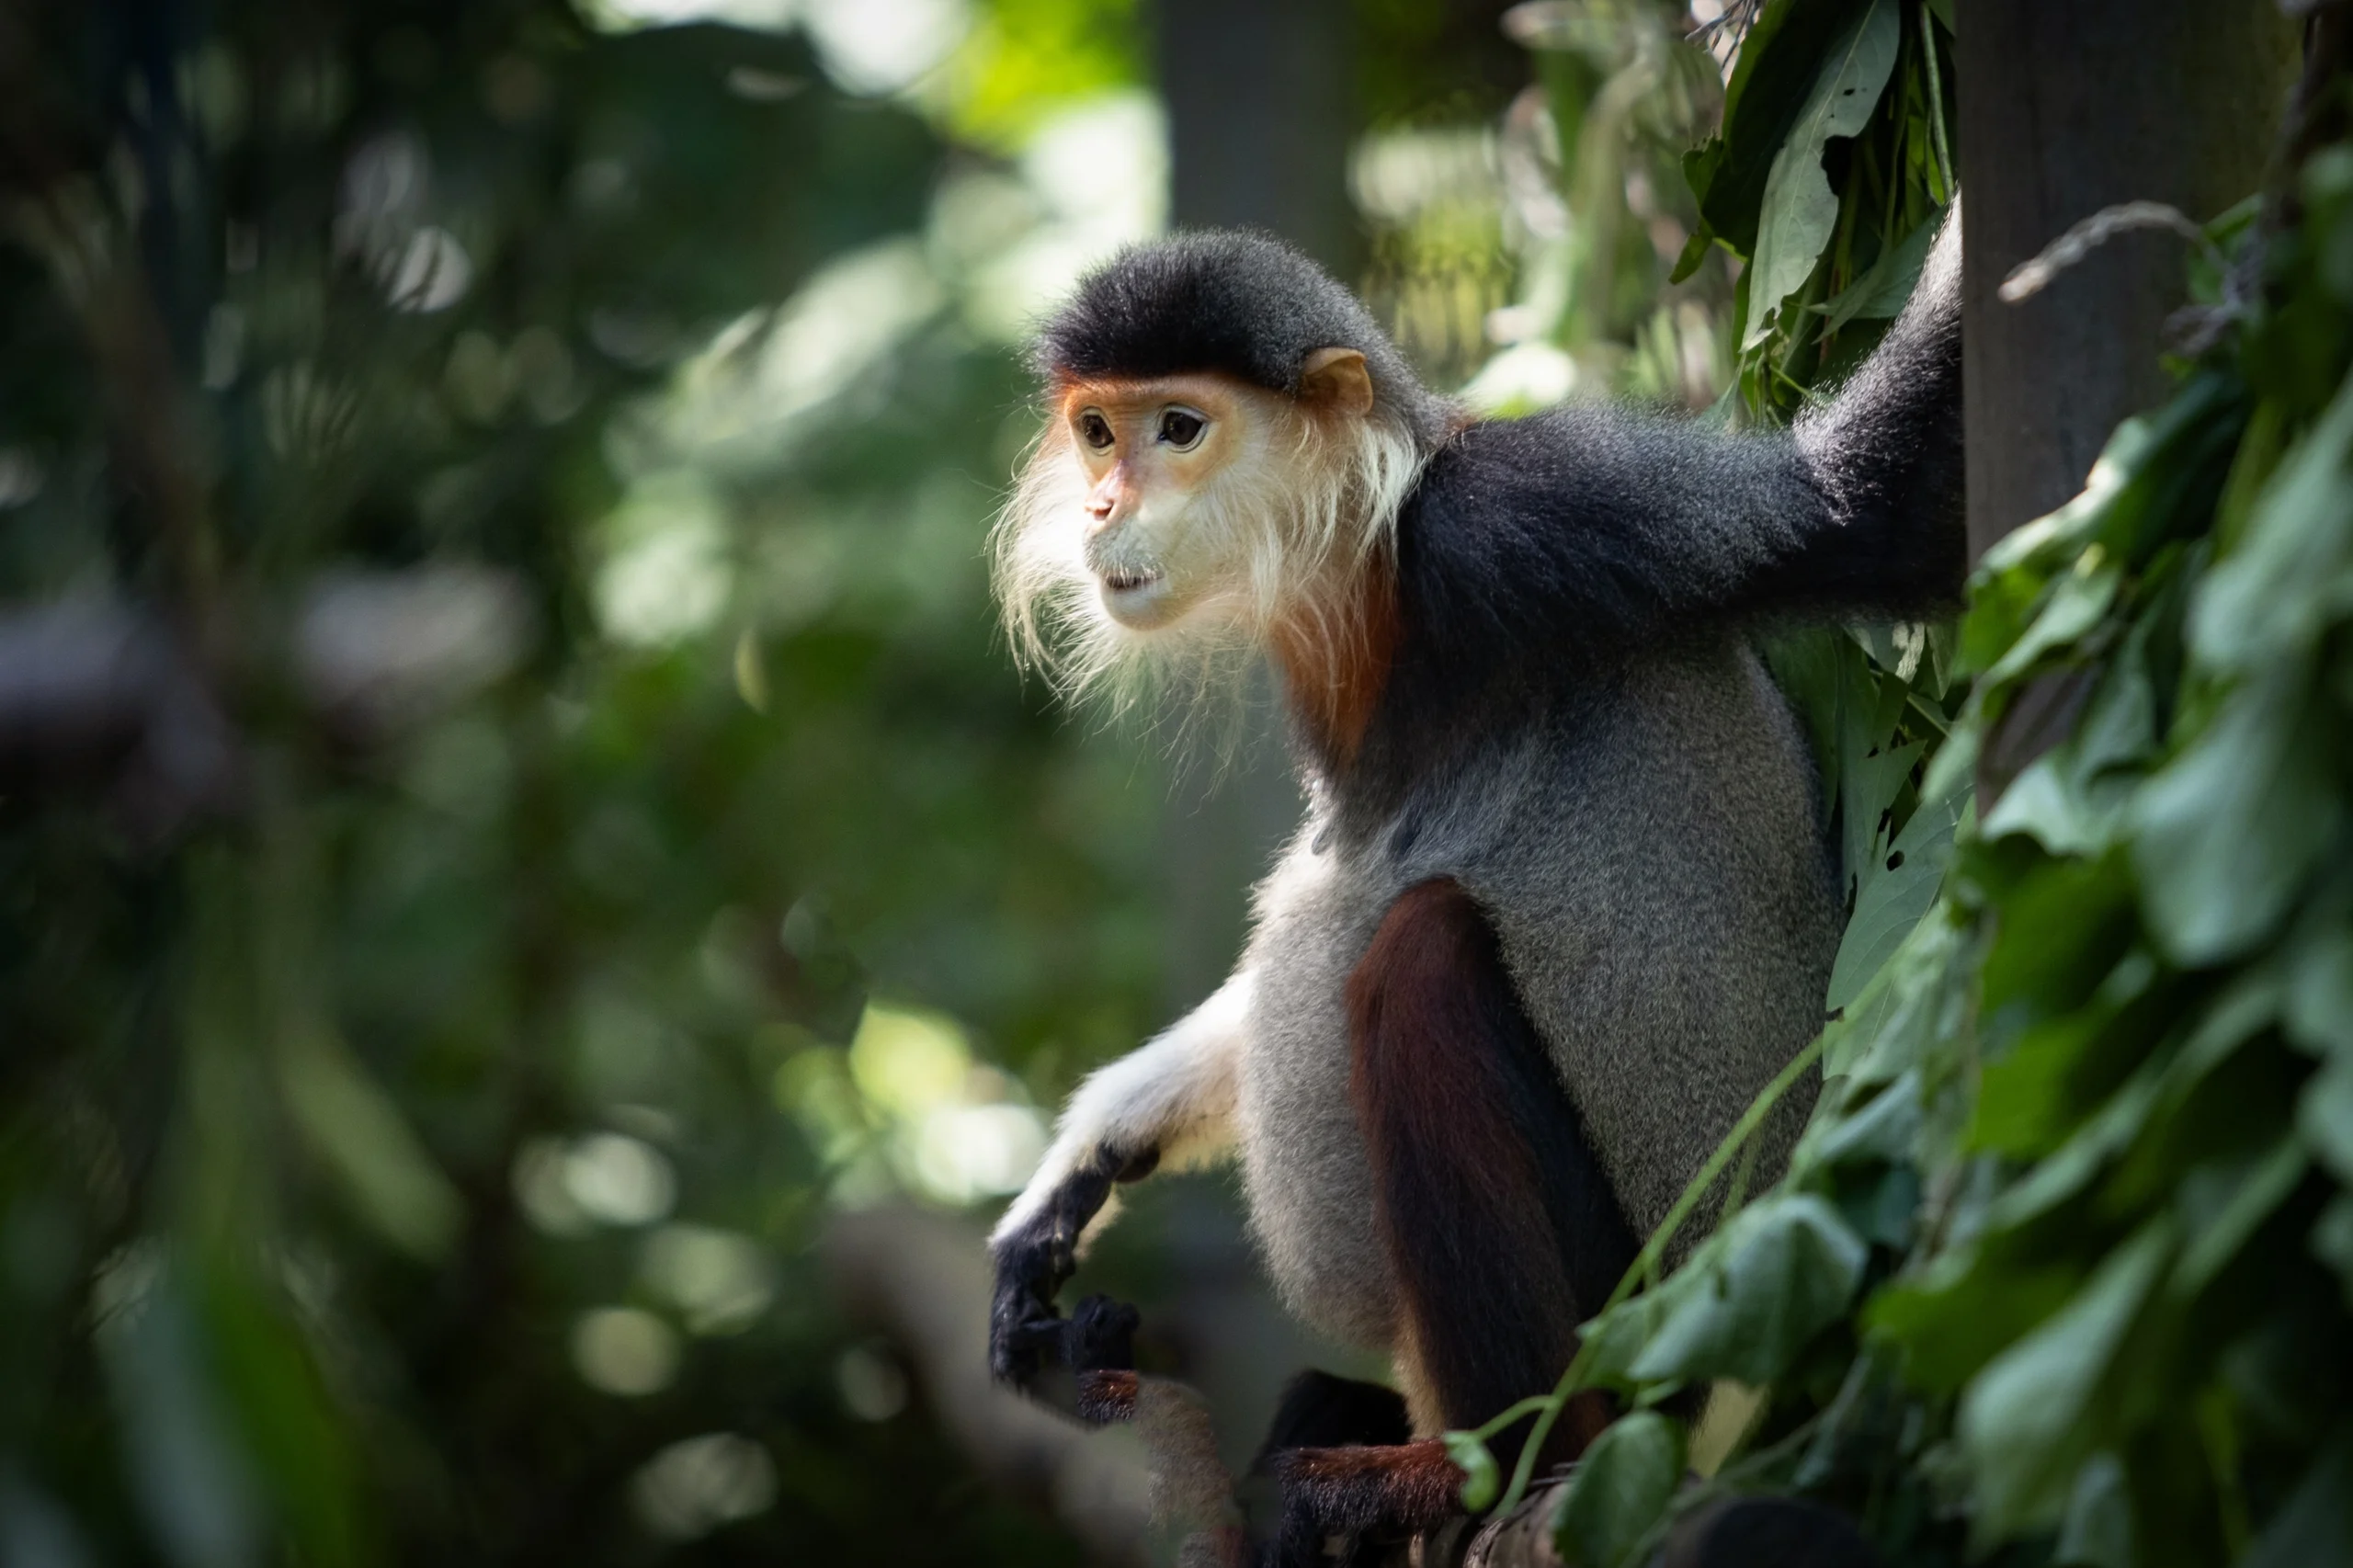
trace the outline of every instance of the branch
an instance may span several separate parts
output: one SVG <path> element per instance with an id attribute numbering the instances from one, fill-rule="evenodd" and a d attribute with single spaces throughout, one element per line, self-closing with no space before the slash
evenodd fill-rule
<path id="1" fill-rule="evenodd" d="M 1139 1437 L 1126 1427 L 1092 1431 L 995 1383 L 987 1372 L 985 1252 L 977 1235 L 950 1221 L 904 1207 L 845 1215 L 833 1222 L 821 1246 L 827 1273 L 848 1314 L 882 1331 L 907 1354 L 942 1428 L 996 1489 L 1058 1517 L 1100 1562 L 1142 1565 L 1162 1555 L 1151 1517 L 1151 1478 Z"/>

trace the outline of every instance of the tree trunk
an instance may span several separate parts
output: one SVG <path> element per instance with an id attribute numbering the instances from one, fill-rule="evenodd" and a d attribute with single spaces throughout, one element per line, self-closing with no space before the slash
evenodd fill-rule
<path id="1" fill-rule="evenodd" d="M 2083 219 L 2127 200 L 2164 201 L 2202 223 L 2258 189 L 2297 67 L 2297 27 L 2265 0 L 1966 0 L 1958 16 L 1956 62 L 1964 215 L 1964 400 L 1968 533 L 1972 561 L 2010 530 L 2061 506 L 2079 491 L 2106 440 L 2121 419 L 2162 402 L 2169 384 L 2160 361 L 2165 321 L 2186 299 L 2183 239 L 2165 230 L 2128 233 L 2097 248 L 2028 299 L 2006 304 L 1996 293 L 2007 275 Z M 1976 771 L 1981 812 L 2036 757 L 2069 733 L 2087 688 L 2082 678 L 2063 675 L 2029 681 L 1989 734 Z"/>
<path id="2" fill-rule="evenodd" d="M 1166 0 L 1155 7 L 1159 78 L 1168 114 L 1172 161 L 1171 219 L 1179 227 L 1243 226 L 1268 231 L 1298 245 L 1347 279 L 1353 271 L 1357 242 L 1345 171 L 1353 116 L 1348 11 L 1342 0 Z M 1252 710 L 1226 767 L 1212 767 L 1200 747 L 1172 781 L 1164 839 L 1167 871 L 1168 989 L 1175 1008 L 1189 1007 L 1214 988 L 1235 960 L 1246 920 L 1247 892 L 1300 813 L 1300 800 L 1285 755 L 1269 674 L 1254 676 Z"/>
<path id="3" fill-rule="evenodd" d="M 2009 530 L 2060 506 L 2078 491 L 2107 437 L 2121 419 L 2162 401 L 2168 384 L 2158 360 L 2164 319 L 2185 301 L 2183 241 L 2168 232 L 2135 232 L 2109 243 L 2029 300 L 2006 305 L 1995 294 L 2005 277 L 2075 223 L 2103 208 L 2138 199 L 2169 203 L 2202 223 L 2257 189 L 2296 71 L 2297 27 L 2267 0 L 1967 0 L 1959 7 L 1957 46 L 1960 156 L 1966 196 L 1964 346 L 1969 534 L 1972 559 Z"/>

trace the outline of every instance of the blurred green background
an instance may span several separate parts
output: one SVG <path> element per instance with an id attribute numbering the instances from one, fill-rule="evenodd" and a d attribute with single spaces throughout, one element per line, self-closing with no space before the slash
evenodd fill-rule
<path id="1" fill-rule="evenodd" d="M 1024 1176 L 1069 1085 L 1203 994 L 1233 955 L 1246 882 L 1295 807 L 1263 711 L 1222 766 L 1059 710 L 1017 677 L 993 625 L 981 551 L 996 501 L 1037 424 L 1020 347 L 1029 324 L 1088 261 L 1174 222 L 1254 222 L 1290 235 L 1362 289 L 1435 384 L 1505 410 L 1601 389 L 1704 408 L 1732 381 L 1730 282 L 1720 256 L 1666 286 L 1698 219 L 1677 162 L 1718 111 L 1719 62 L 1683 36 L 1721 6 L 1372 0 L 1154 6 L 1118 0 L 220 0 L 0 5 L 0 1559 L 9 1563 L 749 1561 L 1064 1562 L 1077 1549 L 973 1478 L 891 1347 L 834 1306 L 813 1245 L 834 1213 L 907 1199 L 981 1224 Z M 1092 1273 L 1144 1307 L 1156 1360 L 1229 1396 L 1242 1451 L 1280 1375 L 1313 1356 L 1256 1287 L 1226 1184 L 1199 1177 L 1151 1188 Z"/>

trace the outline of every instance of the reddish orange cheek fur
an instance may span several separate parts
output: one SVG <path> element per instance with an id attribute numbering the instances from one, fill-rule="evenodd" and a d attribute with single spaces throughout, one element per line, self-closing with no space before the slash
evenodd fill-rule
<path id="1" fill-rule="evenodd" d="M 1385 555 L 1367 563 L 1344 591 L 1346 597 L 1338 613 L 1315 620 L 1298 616 L 1279 625 L 1272 637 L 1272 653 L 1284 676 L 1289 701 L 1318 746 L 1342 766 L 1354 757 L 1378 706 L 1398 643 L 1400 625 L 1392 567 Z"/>

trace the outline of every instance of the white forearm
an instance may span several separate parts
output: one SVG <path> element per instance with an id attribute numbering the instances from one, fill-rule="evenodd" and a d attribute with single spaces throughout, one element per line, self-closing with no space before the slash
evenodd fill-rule
<path id="1" fill-rule="evenodd" d="M 1011 1235 L 1040 1212 L 1064 1181 L 1108 1149 L 1131 1158 L 1156 1153 L 1161 1169 L 1183 1169 L 1209 1163 L 1230 1147 L 1235 1102 L 1236 1065 L 1249 1009 L 1251 976 L 1239 971 L 1185 1017 L 1134 1051 L 1092 1074 L 1073 1094 L 1058 1123 L 1056 1135 L 1034 1176 L 997 1226 L 996 1239 Z"/>

